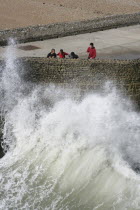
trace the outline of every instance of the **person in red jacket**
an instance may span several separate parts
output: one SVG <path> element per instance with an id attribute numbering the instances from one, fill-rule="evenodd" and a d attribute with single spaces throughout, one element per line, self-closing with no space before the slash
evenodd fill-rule
<path id="1" fill-rule="evenodd" d="M 66 55 L 70 55 L 62 50 L 64 49 L 60 49 L 60 52 L 56 55 L 60 57 L 58 58 L 65 58 Z"/>
<path id="2" fill-rule="evenodd" d="M 93 43 L 90 43 L 90 47 L 88 47 L 87 52 L 89 55 L 88 54 L 88 59 L 94 59 L 96 56 L 96 50 Z"/>

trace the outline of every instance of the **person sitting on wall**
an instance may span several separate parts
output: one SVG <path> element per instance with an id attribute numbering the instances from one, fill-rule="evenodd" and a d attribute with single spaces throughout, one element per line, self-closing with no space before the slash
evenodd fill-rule
<path id="1" fill-rule="evenodd" d="M 80 58 L 77 56 L 79 55 L 77 55 L 73 52 L 71 52 L 69 56 L 69 58 L 74 59 Z"/>
<path id="2" fill-rule="evenodd" d="M 52 51 L 47 55 L 47 58 L 56 58 L 57 54 L 56 56 L 55 49 L 50 50 Z"/>
<path id="3" fill-rule="evenodd" d="M 56 55 L 60 57 L 58 58 L 65 58 L 66 55 L 70 55 L 62 50 L 64 49 L 60 49 L 60 52 Z"/>
<path id="4" fill-rule="evenodd" d="M 87 52 L 89 55 L 88 54 L 88 59 L 94 59 L 96 56 L 96 50 L 93 43 L 90 43 L 90 45 L 87 50 Z"/>

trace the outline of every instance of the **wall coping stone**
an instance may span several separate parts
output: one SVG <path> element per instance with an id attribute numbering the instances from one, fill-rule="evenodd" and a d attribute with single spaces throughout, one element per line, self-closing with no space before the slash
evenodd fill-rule
<path id="1" fill-rule="evenodd" d="M 39 62 L 40 61 L 46 63 L 62 64 L 63 63 L 75 63 L 79 64 L 83 63 L 88 64 L 96 64 L 103 63 L 118 64 L 122 65 L 125 64 L 123 65 L 130 64 L 140 64 L 140 58 L 138 59 L 129 59 L 131 60 L 127 59 L 126 60 L 112 59 L 61 59 L 57 58 L 53 59 L 54 58 L 50 59 L 45 57 L 23 57 L 21 58 L 17 58 L 17 60 L 22 61 L 22 60 L 25 61 L 32 60 L 30 61 L 35 61 Z"/>

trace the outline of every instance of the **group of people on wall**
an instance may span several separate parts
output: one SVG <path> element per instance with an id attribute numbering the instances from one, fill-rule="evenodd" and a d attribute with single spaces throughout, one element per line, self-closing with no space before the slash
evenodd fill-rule
<path id="1" fill-rule="evenodd" d="M 55 49 L 50 50 L 52 51 L 47 55 L 47 58 L 58 58 L 56 57 L 61 58 L 66 58 L 64 57 L 69 56 L 69 58 L 74 59 L 80 58 L 79 57 L 79 56 L 73 52 L 70 53 L 70 54 L 63 51 L 63 49 L 60 49 L 59 53 L 56 54 Z M 88 59 L 94 59 L 96 56 L 96 48 L 95 48 L 93 43 L 90 43 L 90 45 L 87 50 L 88 55 Z"/>

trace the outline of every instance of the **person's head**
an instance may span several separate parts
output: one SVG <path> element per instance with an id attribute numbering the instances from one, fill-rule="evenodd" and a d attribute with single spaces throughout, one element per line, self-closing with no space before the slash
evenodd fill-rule
<path id="1" fill-rule="evenodd" d="M 71 52 L 71 56 L 74 56 L 76 54 L 73 52 Z"/>
<path id="2" fill-rule="evenodd" d="M 63 49 L 60 49 L 60 53 L 63 54 Z"/>
<path id="3" fill-rule="evenodd" d="M 51 49 L 51 52 L 52 54 L 55 53 L 55 49 Z"/>
<path id="4" fill-rule="evenodd" d="M 94 44 L 92 43 L 90 43 L 90 47 L 93 48 L 94 46 Z"/>

